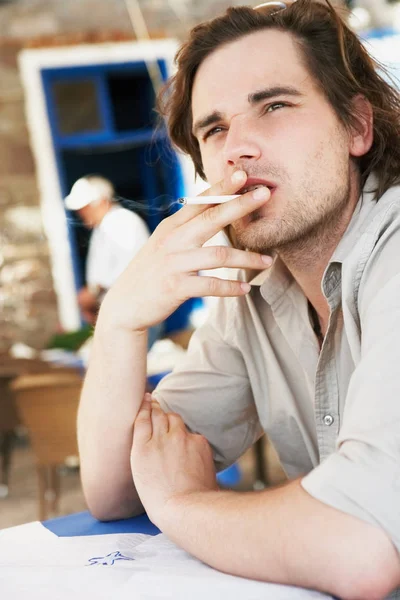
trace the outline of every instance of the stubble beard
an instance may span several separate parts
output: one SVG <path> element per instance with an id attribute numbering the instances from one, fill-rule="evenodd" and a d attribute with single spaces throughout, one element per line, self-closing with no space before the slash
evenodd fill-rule
<path id="1" fill-rule="evenodd" d="M 246 248 L 251 251 L 269 255 L 277 252 L 284 260 L 306 261 L 307 265 L 323 253 L 324 249 L 334 240 L 343 233 L 343 217 L 349 204 L 350 192 L 350 174 L 342 172 L 336 181 L 342 181 L 342 185 L 327 193 L 322 190 L 314 191 L 312 195 L 309 189 L 305 189 L 290 200 L 290 204 L 282 217 L 273 219 L 263 216 L 260 211 L 255 211 L 251 216 L 251 220 L 244 229 L 239 222 L 233 224 L 236 238 L 242 248 Z"/>

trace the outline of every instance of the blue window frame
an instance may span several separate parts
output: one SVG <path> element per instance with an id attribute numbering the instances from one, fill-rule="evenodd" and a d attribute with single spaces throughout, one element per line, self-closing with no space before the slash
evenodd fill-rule
<path id="1" fill-rule="evenodd" d="M 171 213 L 170 202 L 183 194 L 183 180 L 176 154 L 170 150 L 165 131 L 154 122 L 154 94 L 144 61 L 119 63 L 42 69 L 42 78 L 62 195 L 66 196 L 75 180 L 88 173 L 101 173 L 113 182 L 119 195 L 127 198 L 124 204 L 129 208 L 129 198 L 136 200 L 138 196 L 147 209 L 143 215 L 152 232 L 161 219 Z M 77 247 L 77 219 L 68 214 L 68 226 L 76 288 L 81 287 L 84 282 L 84 269 Z M 71 127 L 67 122 L 69 114 L 73 118 L 74 112 L 82 111 L 82 106 L 77 105 L 80 91 L 85 91 L 87 100 L 89 88 L 89 107 L 92 120 L 86 128 L 84 123 L 77 122 Z M 120 111 L 113 101 L 118 94 L 124 103 Z M 167 71 L 164 61 L 159 61 L 160 70 L 165 80 Z M 57 105 L 60 89 L 66 98 L 64 105 Z M 95 109 L 96 114 L 97 127 L 93 127 L 93 113 Z M 132 105 L 133 117 L 128 114 L 130 102 Z M 128 194 L 130 186 L 132 191 L 136 191 L 136 197 Z M 72 103 L 67 104 L 72 95 Z"/>
<path id="2" fill-rule="evenodd" d="M 177 210 L 177 205 L 172 202 L 184 194 L 183 178 L 176 153 L 172 151 L 164 128 L 157 123 L 154 108 L 155 96 L 145 63 L 138 61 L 43 69 L 41 74 L 61 190 L 64 197 L 68 194 L 73 184 L 79 177 L 91 173 L 98 173 L 112 181 L 123 205 L 130 209 L 130 200 L 140 201 L 145 208 L 142 215 L 152 232 L 162 219 Z M 67 214 L 68 230 L 76 289 L 81 288 L 85 281 L 85 263 L 88 241 L 88 232 L 80 225 L 76 214 Z M 177 315 L 172 316 L 173 330 L 184 326 L 183 320 L 187 320 L 192 302 L 188 302 L 179 312 L 182 316 L 176 324 Z M 167 74 L 165 62 L 160 60 L 158 64 L 165 81 Z"/>

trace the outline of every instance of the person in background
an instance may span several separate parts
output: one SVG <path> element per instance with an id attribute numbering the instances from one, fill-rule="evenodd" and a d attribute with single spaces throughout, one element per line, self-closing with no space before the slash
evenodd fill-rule
<path id="1" fill-rule="evenodd" d="M 137 214 L 123 207 L 116 202 L 114 197 L 115 193 L 112 183 L 105 178 L 95 175 L 88 175 L 77 180 L 72 187 L 70 194 L 65 199 L 66 208 L 77 212 L 87 228 L 94 229 L 90 239 L 86 267 L 86 285 L 78 291 L 78 301 L 83 317 L 89 324 L 95 324 L 101 301 L 107 291 L 126 268 L 132 259 L 149 238 L 150 233 L 146 224 Z"/>

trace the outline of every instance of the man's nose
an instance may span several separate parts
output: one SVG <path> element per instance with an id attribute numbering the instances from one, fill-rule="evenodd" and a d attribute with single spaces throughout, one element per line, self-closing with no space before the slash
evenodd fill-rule
<path id="1" fill-rule="evenodd" d="M 257 160 L 261 155 L 261 150 L 258 142 L 259 136 L 249 122 L 245 119 L 236 121 L 232 119 L 225 141 L 223 152 L 225 163 L 231 166 L 236 166 L 246 160 Z"/>

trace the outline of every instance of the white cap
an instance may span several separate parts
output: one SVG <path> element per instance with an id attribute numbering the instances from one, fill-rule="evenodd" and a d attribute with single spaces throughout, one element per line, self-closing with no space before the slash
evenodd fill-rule
<path id="1" fill-rule="evenodd" d="M 95 176 L 91 176 L 89 177 L 83 177 L 77 180 L 72 187 L 70 193 L 64 200 L 66 208 L 70 210 L 79 210 L 91 203 L 99 201 L 104 198 L 113 199 L 114 191 L 112 184 L 104 178 Z"/>

